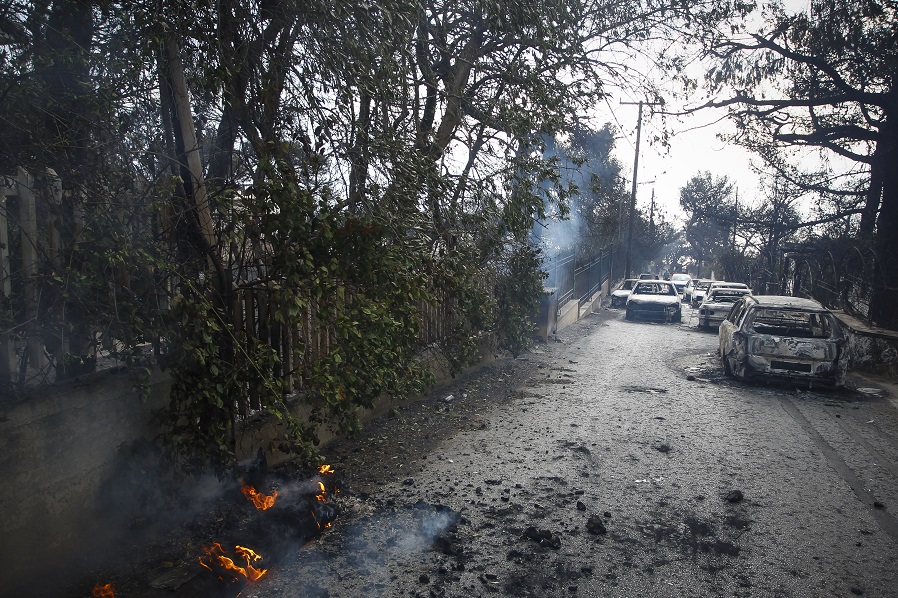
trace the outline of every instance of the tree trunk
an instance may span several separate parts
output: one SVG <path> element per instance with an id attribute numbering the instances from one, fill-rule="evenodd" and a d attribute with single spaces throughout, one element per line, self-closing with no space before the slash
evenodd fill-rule
<path id="1" fill-rule="evenodd" d="M 885 152 L 884 144 L 879 143 L 870 162 L 871 176 L 861 217 L 859 228 L 859 233 L 862 238 L 868 239 L 873 235 L 877 212 L 879 208 L 883 191 L 883 179 L 887 169 L 894 168 L 894 164 L 884 157 Z"/>
<path id="2" fill-rule="evenodd" d="M 181 168 L 185 196 L 192 201 L 197 220 L 197 230 L 210 248 L 215 246 L 215 240 L 199 151 L 186 82 L 177 42 L 169 37 L 165 42 L 165 51 L 168 62 L 167 68 L 171 107 L 173 118 L 178 157 Z"/>
<path id="3" fill-rule="evenodd" d="M 353 143 L 349 193 L 348 192 L 349 211 L 354 214 L 359 214 L 362 210 L 365 200 L 369 161 L 369 133 L 371 121 L 371 108 L 373 100 L 369 93 L 362 89 L 359 100 L 359 114 L 355 132 L 355 139 Z"/>
<path id="4" fill-rule="evenodd" d="M 876 153 L 882 153 L 883 163 L 893 167 L 882 169 L 882 198 L 874 243 L 876 252 L 876 260 L 874 272 L 874 286 L 871 300 L 869 316 L 873 324 L 889 329 L 898 330 L 898 173 L 894 167 L 898 162 L 898 127 L 889 122 L 882 128 L 882 136 Z"/>

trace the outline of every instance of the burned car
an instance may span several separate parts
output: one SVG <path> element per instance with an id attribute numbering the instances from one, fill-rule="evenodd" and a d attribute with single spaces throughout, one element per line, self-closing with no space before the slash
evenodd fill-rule
<path id="1" fill-rule="evenodd" d="M 610 307 L 621 307 L 625 306 L 628 298 L 635 284 L 640 281 L 637 279 L 624 279 L 612 292 L 610 296 Z"/>
<path id="2" fill-rule="evenodd" d="M 719 326 L 722 321 L 727 317 L 734 303 L 742 297 L 751 293 L 750 289 L 746 288 L 712 287 L 699 308 L 698 324 L 699 328 L 707 328 L 713 326 Z"/>
<path id="3" fill-rule="evenodd" d="M 625 318 L 629 320 L 640 318 L 674 322 L 680 322 L 682 317 L 680 296 L 672 282 L 659 280 L 640 280 L 634 287 L 627 300 Z"/>
<path id="4" fill-rule="evenodd" d="M 846 341 L 838 321 L 831 312 L 814 300 L 784 296 L 758 296 L 746 295 L 737 302 L 719 328 L 719 355 L 726 374 L 744 380 L 758 378 L 787 380 L 812 385 L 844 386 L 848 359 L 843 350 Z"/>
<path id="5" fill-rule="evenodd" d="M 713 281 L 709 279 L 693 279 L 686 287 L 684 291 L 684 299 L 689 302 L 694 306 L 698 306 L 703 301 L 709 286 Z"/>
<path id="6" fill-rule="evenodd" d="M 675 286 L 678 292 L 683 297 L 685 289 L 692 279 L 689 274 L 683 273 L 675 273 L 671 275 L 670 280 Z"/>

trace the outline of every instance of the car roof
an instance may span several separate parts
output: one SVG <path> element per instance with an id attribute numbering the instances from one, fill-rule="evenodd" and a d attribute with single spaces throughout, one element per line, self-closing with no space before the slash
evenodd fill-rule
<path id="1" fill-rule="evenodd" d="M 710 281 L 716 288 L 729 286 L 731 288 L 749 288 L 747 284 L 738 282 L 722 281 Z"/>
<path id="2" fill-rule="evenodd" d="M 680 277 L 677 279 L 683 279 L 684 277 L 690 279 L 691 279 L 691 275 L 684 273 L 675 273 L 671 275 L 672 280 L 675 277 Z"/>
<path id="3" fill-rule="evenodd" d="M 817 311 L 830 311 L 815 300 L 799 297 L 775 295 L 753 295 L 752 297 L 758 306 L 766 307 L 787 308 L 803 309 Z"/>
<path id="4" fill-rule="evenodd" d="M 723 296 L 727 294 L 734 294 L 748 295 L 751 293 L 751 289 L 745 288 L 719 287 L 716 287 L 709 290 L 707 296 L 705 296 L 709 298 L 713 296 Z"/>

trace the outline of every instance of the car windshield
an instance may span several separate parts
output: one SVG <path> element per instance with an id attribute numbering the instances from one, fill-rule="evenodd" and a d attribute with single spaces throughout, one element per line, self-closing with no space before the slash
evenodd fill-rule
<path id="1" fill-rule="evenodd" d="M 735 289 L 718 289 L 713 291 L 708 300 L 711 302 L 724 303 L 733 303 L 748 292 L 747 290 Z"/>
<path id="2" fill-rule="evenodd" d="M 651 283 L 641 282 L 634 288 L 633 293 L 635 294 L 658 295 L 675 295 L 677 294 L 672 285 L 665 283 L 649 282 Z"/>
<path id="3" fill-rule="evenodd" d="M 691 279 L 689 275 L 687 274 L 674 274 L 670 277 L 672 281 L 687 281 L 687 282 Z"/>
<path id="4" fill-rule="evenodd" d="M 695 289 L 698 290 L 707 290 L 711 283 L 711 281 L 706 281 L 702 282 L 696 282 L 695 285 Z"/>
<path id="5" fill-rule="evenodd" d="M 829 316 L 824 313 L 792 309 L 774 308 L 760 308 L 755 310 L 752 319 L 752 327 L 756 333 L 803 338 L 827 338 L 831 336 L 832 330 Z"/>

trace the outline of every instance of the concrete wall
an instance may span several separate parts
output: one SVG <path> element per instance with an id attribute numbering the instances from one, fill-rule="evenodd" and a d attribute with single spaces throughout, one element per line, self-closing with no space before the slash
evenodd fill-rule
<path id="1" fill-rule="evenodd" d="M 14 400 L 6 396 L 0 403 L 0 470 L 4 475 L 0 496 L 0 535 L 3 539 L 0 549 L 0 587 L 9 589 L 35 566 L 40 567 L 37 579 L 51 577 L 59 570 L 57 566 L 69 560 L 91 525 L 95 515 L 95 506 L 105 504 L 101 496 L 120 467 L 119 446 L 141 438 L 152 438 L 157 432 L 152 424 L 151 412 L 167 402 L 169 384 L 166 376 L 157 375 L 152 378 L 150 398 L 144 403 L 133 390 L 133 379 L 121 371 L 107 371 L 45 388 Z"/>

